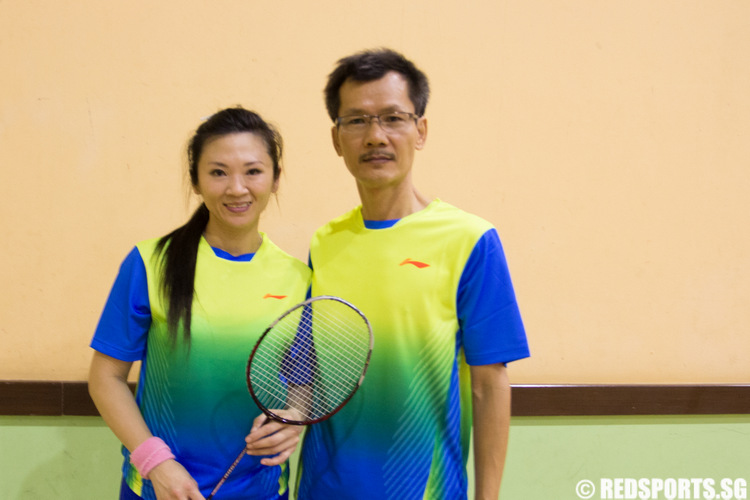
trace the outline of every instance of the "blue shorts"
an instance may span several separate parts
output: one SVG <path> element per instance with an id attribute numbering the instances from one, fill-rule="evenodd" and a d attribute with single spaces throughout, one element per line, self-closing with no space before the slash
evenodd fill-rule
<path id="1" fill-rule="evenodd" d="M 123 478 L 121 484 L 120 495 L 119 500 L 142 500 L 142 498 L 134 493 L 128 486 Z"/>

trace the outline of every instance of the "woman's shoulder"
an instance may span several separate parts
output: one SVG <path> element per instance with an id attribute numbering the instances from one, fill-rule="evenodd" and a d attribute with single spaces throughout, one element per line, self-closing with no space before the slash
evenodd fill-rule
<path id="1" fill-rule="evenodd" d="M 263 242 L 256 256 L 256 258 L 261 255 L 263 259 L 275 260 L 279 263 L 283 262 L 299 273 L 308 274 L 311 272 L 307 264 L 295 257 L 291 255 L 277 245 L 264 234 L 263 237 Z"/>

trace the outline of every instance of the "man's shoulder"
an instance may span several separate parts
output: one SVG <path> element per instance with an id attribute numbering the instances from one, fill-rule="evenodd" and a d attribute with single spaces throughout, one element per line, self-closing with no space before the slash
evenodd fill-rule
<path id="1" fill-rule="evenodd" d="M 493 228 L 494 226 L 491 222 L 475 214 L 468 212 L 449 203 L 438 200 L 431 212 L 429 218 L 431 222 L 439 224 L 441 228 L 447 231 L 455 231 L 475 234 L 480 235 Z"/>
<path id="2" fill-rule="evenodd" d="M 361 221 L 361 207 L 357 207 L 331 220 L 316 230 L 313 237 L 318 237 L 334 233 L 343 230 L 351 228 Z"/>

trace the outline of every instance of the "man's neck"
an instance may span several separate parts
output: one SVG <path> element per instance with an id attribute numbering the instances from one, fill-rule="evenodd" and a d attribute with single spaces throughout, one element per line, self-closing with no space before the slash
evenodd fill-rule
<path id="1" fill-rule="evenodd" d="M 365 220 L 389 220 L 400 219 L 423 209 L 429 204 L 429 200 L 423 197 L 410 183 L 405 186 L 371 189 L 358 185 L 358 189 L 362 205 L 362 215 Z"/>

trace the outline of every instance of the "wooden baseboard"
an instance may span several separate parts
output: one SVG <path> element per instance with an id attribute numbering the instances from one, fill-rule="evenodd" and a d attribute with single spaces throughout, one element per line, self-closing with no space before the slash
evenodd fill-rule
<path id="1" fill-rule="evenodd" d="M 512 412 L 513 416 L 681 415 L 730 414 L 750 414 L 750 385 L 513 385 L 512 390 Z M 76 381 L 0 381 L 0 415 L 53 416 L 95 416 L 99 414 L 88 394 L 87 383 Z"/>
<path id="2" fill-rule="evenodd" d="M 750 414 L 750 385 L 519 385 L 512 388 L 512 415 L 517 416 L 552 416 L 639 415 L 696 415 L 719 414 Z"/>
<path id="3" fill-rule="evenodd" d="M 100 415 L 88 393 L 88 384 L 84 382 L 46 381 L 0 381 L 0 415 L 55 416 L 95 416 Z"/>

